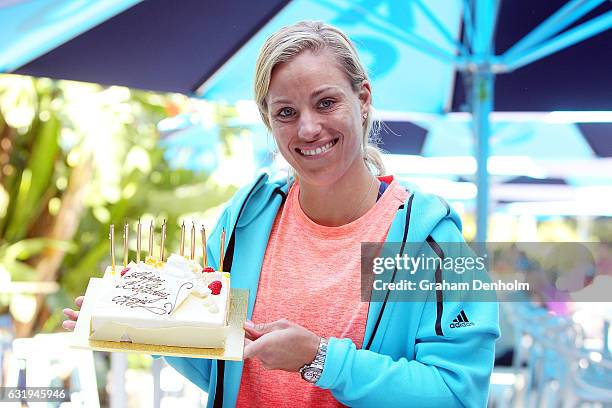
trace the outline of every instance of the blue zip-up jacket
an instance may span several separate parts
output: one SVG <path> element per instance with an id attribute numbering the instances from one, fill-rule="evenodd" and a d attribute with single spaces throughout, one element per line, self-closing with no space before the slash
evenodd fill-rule
<path id="1" fill-rule="evenodd" d="M 499 335 L 497 302 L 441 302 L 430 299 L 425 302 L 381 302 L 370 303 L 363 345 L 369 345 L 369 349 L 358 349 L 350 339 L 330 338 L 323 373 L 316 385 L 329 390 L 339 402 L 351 407 L 391 407 L 408 406 L 431 407 L 486 407 L 489 381 L 494 359 L 494 342 Z M 274 219 L 287 194 L 287 181 L 271 182 L 266 174 L 262 174 L 253 184 L 238 191 L 223 212 L 208 241 L 208 259 L 211 266 L 218 267 L 221 228 L 229 232 L 224 266 L 231 264 L 232 287 L 249 289 L 248 318 L 251 318 L 265 251 Z M 425 194 L 409 187 L 410 197 L 393 220 L 386 242 L 427 242 L 435 249 L 436 242 L 462 242 L 461 223 L 456 213 L 443 201 L 436 196 Z M 164 357 L 169 364 L 208 394 L 208 406 L 235 407 L 244 363 L 190 358 Z M 449 324 L 463 311 L 475 325 L 450 331 Z"/>

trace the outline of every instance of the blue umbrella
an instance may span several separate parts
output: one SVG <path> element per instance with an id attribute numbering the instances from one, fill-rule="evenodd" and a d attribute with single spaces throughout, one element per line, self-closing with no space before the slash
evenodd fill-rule
<path id="1" fill-rule="evenodd" d="M 307 18 L 323 19 L 339 26 L 352 36 L 372 72 L 375 92 L 375 106 L 396 110 L 442 113 L 453 107 L 469 109 L 473 114 L 473 128 L 478 166 L 478 240 L 485 240 L 488 194 L 487 159 L 489 155 L 490 115 L 495 103 L 507 109 L 519 109 L 523 106 L 546 110 L 561 108 L 584 109 L 587 100 L 589 109 L 612 109 L 609 91 L 612 87 L 612 55 L 609 51 L 612 5 L 606 0 L 550 0 L 543 2 L 516 0 L 504 2 L 493 0 L 413 0 L 409 2 L 396 0 L 307 0 L 254 2 L 243 0 L 222 2 L 183 0 L 179 4 L 166 0 L 116 0 L 105 2 L 107 8 L 93 0 L 55 2 L 0 0 L 0 34 L 2 55 L 14 55 L 0 64 L 0 71 L 119 85 L 233 100 L 251 98 L 250 84 L 255 53 L 265 35 L 281 25 Z M 570 48 L 574 59 L 562 58 L 561 65 L 541 70 L 541 60 Z M 588 47 L 568 47 L 599 34 L 600 52 Z M 27 38 L 23 53 L 14 50 L 22 38 Z M 558 74 L 571 65 L 572 78 Z M 579 88 L 571 87 L 573 77 L 581 79 Z M 525 90 L 523 84 L 530 84 L 541 91 Z M 85 18 L 95 7 L 97 18 Z M 501 85 L 494 98 L 494 81 Z M 32 14 L 26 4 L 31 2 L 36 12 Z M 509 78 L 521 78 L 518 85 Z M 598 63 L 591 62 L 596 51 Z M 62 19 L 48 17 L 62 14 Z"/>
<path id="2" fill-rule="evenodd" d="M 18 3 L 10 7 L 0 8 L 0 32 L 6 40 L 4 48 L 17 56 L 6 61 L 0 60 L 0 71 L 118 85 L 160 91 L 179 92 L 204 98 L 234 102 L 243 99 L 251 99 L 254 64 L 259 49 L 266 37 L 281 27 L 303 19 L 318 19 L 334 23 L 351 35 L 368 66 L 374 83 L 376 103 L 379 109 L 393 109 L 405 111 L 442 112 L 447 107 L 454 79 L 454 66 L 424 52 L 429 51 L 450 57 L 460 34 L 461 3 L 438 0 L 428 2 L 428 12 L 434 13 L 439 20 L 434 24 L 420 9 L 409 2 L 369 0 L 357 3 L 340 0 L 307 0 L 254 2 L 242 0 L 219 2 L 196 0 L 182 0 L 178 8 L 174 2 L 162 0 L 113 0 L 104 9 L 100 2 L 80 1 L 78 7 L 70 6 L 71 2 L 55 1 L 53 13 L 63 17 L 62 27 L 58 27 L 58 19 L 42 18 L 43 26 L 31 24 L 30 16 L 52 11 L 35 1 L 39 8 Z M 363 11 L 372 9 L 378 12 L 364 19 Z M 12 26 L 31 27 L 31 31 L 17 29 Z M 95 12 L 101 12 L 95 19 L 87 18 Z M 44 41 L 52 33 L 56 41 Z M 14 22 L 3 26 L 3 21 Z"/>
<path id="3" fill-rule="evenodd" d="M 0 2 L 0 54 L 10 56 L 0 60 L 0 71 L 63 79 L 67 79 L 167 92 L 191 93 L 210 77 L 250 38 L 286 4 L 289 0 L 245 1 L 182 0 L 178 3 L 170 0 L 113 0 L 101 2 L 97 0 L 84 0 L 77 2 L 70 0 L 45 0 L 29 1 L 5 0 Z"/>
<path id="4" fill-rule="evenodd" d="M 450 56 L 460 34 L 461 3 L 438 0 L 428 2 L 429 11 L 438 16 L 440 25 L 444 27 L 444 35 L 413 3 L 401 1 L 364 1 L 360 3 L 334 0 L 294 0 L 277 15 L 226 63 L 222 71 L 198 89 L 203 98 L 233 102 L 243 99 L 252 99 L 252 89 L 254 65 L 259 49 L 268 36 L 283 26 L 305 19 L 323 20 L 337 26 L 348 34 L 354 42 L 370 73 L 374 92 L 374 103 L 377 109 L 442 113 L 447 107 L 454 78 L 454 67 L 446 61 L 430 55 L 428 51 Z M 381 10 L 378 14 L 364 15 L 365 10 Z"/>

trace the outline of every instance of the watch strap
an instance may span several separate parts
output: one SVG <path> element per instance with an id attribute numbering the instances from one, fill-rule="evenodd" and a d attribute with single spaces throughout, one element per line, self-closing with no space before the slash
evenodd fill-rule
<path id="1" fill-rule="evenodd" d="M 319 371 L 319 375 L 316 376 L 317 381 L 323 369 L 327 353 L 328 344 L 328 340 L 322 337 L 320 340 L 318 349 L 316 354 L 312 362 L 304 365 L 298 370 L 304 380 L 311 382 L 305 375 L 306 371 Z"/>

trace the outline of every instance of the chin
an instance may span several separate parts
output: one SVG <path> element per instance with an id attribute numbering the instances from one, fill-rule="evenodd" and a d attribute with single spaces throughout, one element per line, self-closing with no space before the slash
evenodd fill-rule
<path id="1" fill-rule="evenodd" d="M 310 170 L 306 171 L 302 170 L 296 170 L 297 176 L 301 182 L 320 187 L 326 187 L 333 186 L 338 180 L 342 178 L 343 173 L 339 171 L 335 170 L 325 169 L 321 169 L 321 171 L 314 171 Z"/>

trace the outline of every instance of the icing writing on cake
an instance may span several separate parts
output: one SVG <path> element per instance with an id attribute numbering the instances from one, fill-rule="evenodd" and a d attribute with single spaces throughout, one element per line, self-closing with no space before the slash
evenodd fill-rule
<path id="1" fill-rule="evenodd" d="M 155 271 L 145 270 L 140 270 L 126 274 L 115 288 L 127 292 L 113 297 L 111 301 L 117 305 L 132 308 L 142 308 L 152 313 L 159 315 L 171 314 L 176 306 L 181 291 L 190 291 L 193 287 L 193 283 L 189 282 L 185 282 L 180 285 L 175 296 L 171 296 L 171 290 L 163 283 L 167 282 L 159 276 Z"/>

